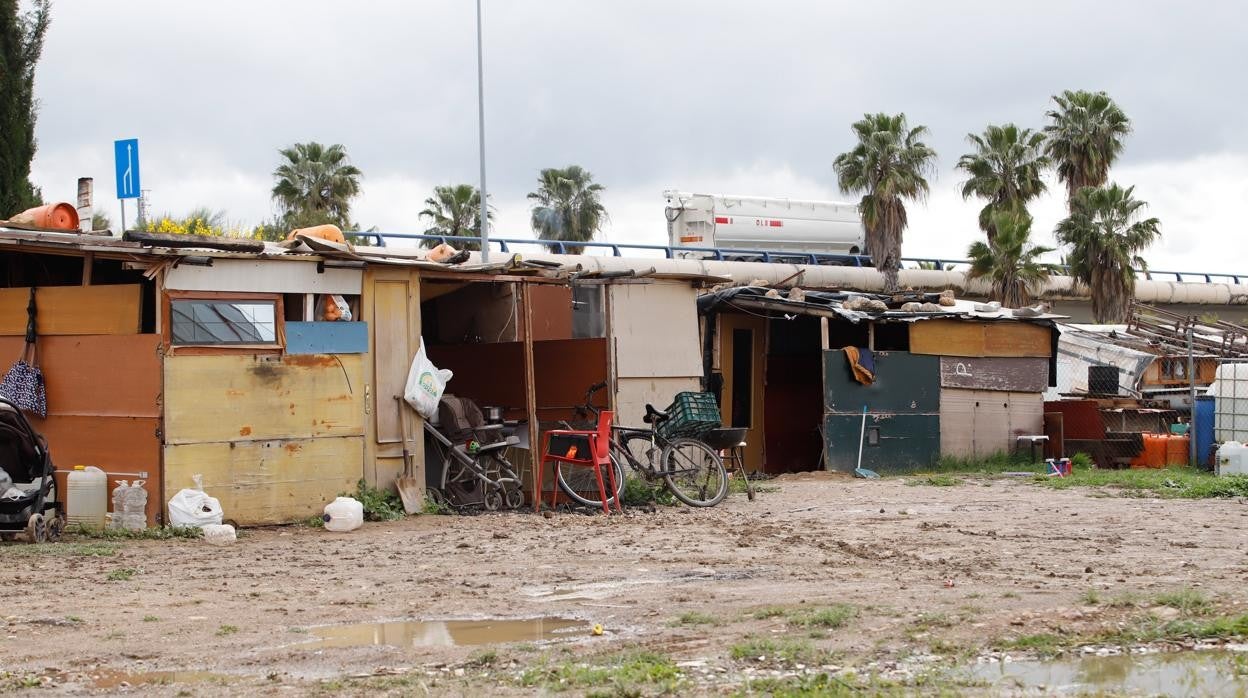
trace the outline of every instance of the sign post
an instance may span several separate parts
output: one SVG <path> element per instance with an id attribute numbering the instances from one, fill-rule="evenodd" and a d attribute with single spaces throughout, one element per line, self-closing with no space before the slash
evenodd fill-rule
<path id="1" fill-rule="evenodd" d="M 115 140 L 115 168 L 117 197 L 121 206 L 121 228 L 123 235 L 126 229 L 125 220 L 125 199 L 140 198 L 141 189 L 138 144 L 138 139 Z"/>

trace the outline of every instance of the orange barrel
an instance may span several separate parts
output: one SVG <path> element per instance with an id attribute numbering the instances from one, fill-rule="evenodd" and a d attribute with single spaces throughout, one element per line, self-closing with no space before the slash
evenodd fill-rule
<path id="1" fill-rule="evenodd" d="M 70 203 L 63 203 L 49 204 L 29 209 L 12 217 L 10 222 L 39 228 L 62 230 L 77 230 L 79 225 L 79 219 L 77 211 Z"/>
<path id="2" fill-rule="evenodd" d="M 1166 465 L 1171 466 L 1184 466 L 1189 463 L 1190 435 L 1170 435 L 1167 441 L 1167 448 Z"/>
<path id="3" fill-rule="evenodd" d="M 1168 435 L 1145 433 L 1141 435 L 1143 442 L 1143 449 L 1139 455 L 1131 461 L 1131 468 L 1161 468 L 1165 467 L 1167 457 Z"/>

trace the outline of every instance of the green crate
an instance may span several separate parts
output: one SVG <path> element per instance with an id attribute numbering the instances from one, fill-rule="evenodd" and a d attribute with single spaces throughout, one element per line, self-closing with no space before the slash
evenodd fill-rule
<path id="1" fill-rule="evenodd" d="M 660 425 L 659 433 L 668 438 L 681 437 L 695 437 L 721 426 L 721 417 L 714 394 L 701 392 L 681 392 L 676 395 L 674 401 L 666 411 L 671 417 Z"/>

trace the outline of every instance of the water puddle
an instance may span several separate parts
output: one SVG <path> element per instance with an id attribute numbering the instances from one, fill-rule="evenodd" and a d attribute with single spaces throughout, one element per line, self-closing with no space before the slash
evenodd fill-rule
<path id="1" fill-rule="evenodd" d="M 193 683 L 226 683 L 230 676 L 201 671 L 174 671 L 130 672 L 111 670 L 89 671 L 86 676 L 91 687 L 95 689 L 116 689 L 128 687 Z"/>
<path id="2" fill-rule="evenodd" d="M 1248 697 L 1248 654 L 1220 651 L 1192 651 L 1138 655 L 1090 656 L 1067 660 L 1039 661 L 987 662 L 969 668 L 972 677 L 991 683 L 994 689 L 1077 695 L 1105 692 L 1133 695 L 1208 696 L 1212 695 Z"/>
<path id="3" fill-rule="evenodd" d="M 309 632 L 319 638 L 298 646 L 313 649 L 383 645 L 401 648 L 439 646 L 468 646 L 522 642 L 540 642 L 572 638 L 588 633 L 591 627 L 586 621 L 559 617 L 541 617 L 526 619 L 445 620 L 437 621 L 395 621 L 309 628 Z"/>

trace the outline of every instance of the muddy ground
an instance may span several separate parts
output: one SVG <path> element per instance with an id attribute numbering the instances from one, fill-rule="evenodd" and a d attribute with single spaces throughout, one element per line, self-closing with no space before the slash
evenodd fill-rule
<path id="1" fill-rule="evenodd" d="M 249 530 L 234 546 L 214 547 L 199 541 L 66 541 L 38 551 L 9 543 L 0 548 L 0 687 L 43 694 L 125 692 L 155 695 L 285 695 L 359 693 L 522 695 L 570 687 L 573 695 L 598 682 L 617 692 L 727 694 L 748 689 L 757 678 L 822 670 L 892 671 L 904 683 L 915 671 L 907 662 L 957 663 L 1028 636 L 1091 634 L 1121 625 L 1158 595 L 1187 587 L 1214 601 L 1221 613 L 1244 612 L 1248 507 L 1242 500 L 1168 500 L 1121 498 L 1091 489 L 1055 491 L 1024 480 L 997 478 L 940 487 L 900 478 L 872 481 L 804 474 L 777 479 L 753 503 L 736 493 L 717 508 L 659 507 L 653 514 L 636 508 L 621 516 L 504 514 L 465 517 L 421 516 L 338 534 L 301 526 Z M 528 641 L 484 647 L 375 646 L 315 648 L 320 626 L 408 619 L 520 618 L 553 615 L 585 621 L 550 643 Z M 675 673 L 648 677 L 586 677 L 570 669 L 582 661 L 610 666 L 642 651 L 676 667 Z M 1096 595 L 1134 599 L 1130 604 L 1097 604 Z M 1171 607 L 1156 607 L 1157 617 L 1178 613 Z"/>

